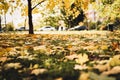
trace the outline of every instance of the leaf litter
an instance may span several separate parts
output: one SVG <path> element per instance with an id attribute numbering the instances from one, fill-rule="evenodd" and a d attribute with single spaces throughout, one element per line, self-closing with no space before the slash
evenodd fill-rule
<path id="1" fill-rule="evenodd" d="M 0 78 L 1 80 L 6 79 L 12 80 L 14 76 L 12 73 L 18 75 L 19 75 L 21 80 L 27 79 L 32 80 L 32 79 L 41 80 L 97 80 L 119 80 L 120 78 L 120 54 L 119 56 L 120 50 L 120 39 L 118 35 L 120 35 L 120 31 L 116 31 L 118 32 L 99 33 L 95 32 L 78 34 L 36 34 L 32 35 L 22 34 L 4 34 L 0 35 L 0 75 L 1 73 Z M 19 77 L 14 78 L 17 80 L 18 79 L 19 80 Z M 11 72 L 11 75 L 10 74 L 9 71 Z M 86 76 L 88 77 L 83 77 Z"/>

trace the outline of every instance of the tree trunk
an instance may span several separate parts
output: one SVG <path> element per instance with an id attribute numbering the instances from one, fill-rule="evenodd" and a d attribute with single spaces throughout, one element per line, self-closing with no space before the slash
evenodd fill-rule
<path id="1" fill-rule="evenodd" d="M 27 16 L 25 16 L 24 25 L 24 26 L 26 30 L 26 26 Z"/>
<path id="2" fill-rule="evenodd" d="M 7 23 L 6 18 L 6 13 L 4 11 L 4 17 L 5 23 L 4 23 L 6 28 L 7 28 L 7 24 L 6 21 Z"/>
<path id="3" fill-rule="evenodd" d="M 1 19 L 1 15 L 0 18 L 0 31 L 2 31 Z"/>
<path id="4" fill-rule="evenodd" d="M 29 34 L 34 34 L 33 28 L 32 17 L 32 9 L 31 0 L 28 0 L 28 17 L 29 29 Z"/>

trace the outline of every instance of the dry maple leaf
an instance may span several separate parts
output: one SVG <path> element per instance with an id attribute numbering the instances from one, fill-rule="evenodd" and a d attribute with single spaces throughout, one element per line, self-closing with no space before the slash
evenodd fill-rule
<path id="1" fill-rule="evenodd" d="M 82 70 L 87 69 L 89 68 L 85 65 L 78 65 L 76 64 L 74 68 L 76 70 Z"/>
<path id="2" fill-rule="evenodd" d="M 112 49 L 115 50 L 120 48 L 120 43 L 118 42 L 112 42 Z"/>
<path id="3" fill-rule="evenodd" d="M 102 72 L 110 69 L 110 68 L 109 64 L 104 64 L 106 65 L 97 65 L 93 68 L 95 68 Z"/>
<path id="4" fill-rule="evenodd" d="M 6 70 L 12 68 L 17 69 L 22 67 L 23 66 L 19 63 L 9 63 L 5 65 L 4 66 L 4 67 Z"/>
<path id="5" fill-rule="evenodd" d="M 73 55 L 65 56 L 66 59 L 71 60 L 78 58 L 77 54 L 71 54 Z"/>
<path id="6" fill-rule="evenodd" d="M 82 72 L 79 78 L 79 80 L 89 80 L 89 74 L 84 72 Z"/>
<path id="7" fill-rule="evenodd" d="M 45 45 L 40 45 L 42 46 L 36 46 L 32 48 L 35 50 L 37 50 L 44 49 L 45 51 L 46 47 Z"/>
<path id="8" fill-rule="evenodd" d="M 76 63 L 80 63 L 78 64 L 82 65 L 89 60 L 88 57 L 88 55 L 86 54 L 79 54 L 78 57 L 78 59 L 76 59 Z"/>
<path id="9" fill-rule="evenodd" d="M 0 57 L 0 62 L 4 62 L 3 63 L 7 60 L 7 57 Z"/>
<path id="10" fill-rule="evenodd" d="M 108 48 L 108 46 L 106 45 L 102 45 L 101 48 L 103 50 L 107 50 Z"/>
<path id="11" fill-rule="evenodd" d="M 110 70 L 102 73 L 102 75 L 105 75 L 116 74 L 120 73 L 120 66 L 116 66 L 114 67 Z"/>
<path id="12" fill-rule="evenodd" d="M 31 74 L 33 74 L 38 75 L 43 73 L 47 71 L 47 69 L 36 69 L 32 70 Z"/>
<path id="13" fill-rule="evenodd" d="M 35 68 L 39 68 L 39 64 L 36 64 L 32 67 L 35 69 Z"/>
<path id="14" fill-rule="evenodd" d="M 55 80 L 63 80 L 63 78 L 61 76 L 60 78 L 56 78 Z"/>
<path id="15" fill-rule="evenodd" d="M 112 66 L 120 66 L 120 55 L 117 55 L 113 56 L 113 58 L 110 58 L 109 65 Z"/>

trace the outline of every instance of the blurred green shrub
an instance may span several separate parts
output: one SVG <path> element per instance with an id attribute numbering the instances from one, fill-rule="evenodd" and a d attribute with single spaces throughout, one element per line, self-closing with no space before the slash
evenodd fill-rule
<path id="1" fill-rule="evenodd" d="M 14 29 L 14 25 L 12 23 L 8 23 L 4 28 L 3 26 L 3 31 L 13 31 Z"/>
<path id="2" fill-rule="evenodd" d="M 89 24 L 89 28 L 90 30 L 98 28 L 97 27 L 97 23 L 93 22 L 90 22 Z"/>

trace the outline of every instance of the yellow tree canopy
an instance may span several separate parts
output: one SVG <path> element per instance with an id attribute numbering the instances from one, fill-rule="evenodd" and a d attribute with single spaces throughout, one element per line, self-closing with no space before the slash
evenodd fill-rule
<path id="1" fill-rule="evenodd" d="M 73 3 L 75 3 L 77 5 L 82 5 L 80 6 L 84 9 L 86 9 L 89 3 L 89 0 L 49 0 L 47 8 L 53 9 L 54 7 L 59 5 L 59 7 L 63 7 L 63 5 L 66 9 L 70 8 Z"/>
<path id="2" fill-rule="evenodd" d="M 73 15 L 74 18 L 78 16 L 80 13 L 79 11 L 80 9 L 85 10 L 88 8 L 89 0 L 49 0 L 48 3 L 47 8 L 51 10 L 53 10 L 56 6 L 60 7 L 58 8 L 61 9 L 65 11 L 66 15 L 66 16 Z M 74 5 L 74 7 L 71 6 Z"/>
<path id="3" fill-rule="evenodd" d="M 6 13 L 9 8 L 9 7 L 8 3 L 4 2 L 0 2 L 0 10 L 2 10 Z"/>

